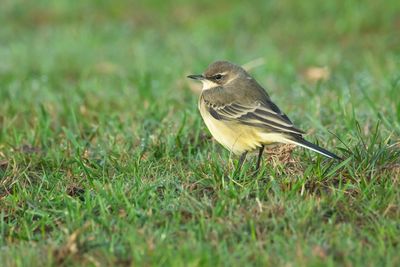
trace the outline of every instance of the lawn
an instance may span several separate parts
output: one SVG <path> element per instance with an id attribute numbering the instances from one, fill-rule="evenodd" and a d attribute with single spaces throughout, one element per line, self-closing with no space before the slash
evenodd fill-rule
<path id="1" fill-rule="evenodd" d="M 271 1 L 174 1 L 45 1 L 2 0 L 0 11 L 0 266 L 338 266 L 400 266 L 400 2 L 395 0 L 381 1 Z M 234 171 L 238 159 L 215 142 L 206 128 L 196 107 L 200 86 L 186 79 L 186 75 L 201 73 L 212 61 L 224 59 L 243 65 L 250 62 L 250 72 L 268 91 L 272 98 L 298 127 L 309 132 L 306 138 L 345 158 L 343 162 L 333 161 L 301 148 L 282 146 L 268 148 L 260 172 L 254 175 L 255 158 L 249 156 L 240 174 Z"/>

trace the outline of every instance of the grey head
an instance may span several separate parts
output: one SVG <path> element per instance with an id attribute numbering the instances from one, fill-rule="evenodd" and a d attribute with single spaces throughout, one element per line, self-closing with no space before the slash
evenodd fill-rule
<path id="1" fill-rule="evenodd" d="M 216 61 L 207 67 L 204 73 L 199 75 L 190 75 L 186 77 L 200 81 L 203 83 L 202 94 L 204 98 L 208 98 L 209 101 L 213 100 L 213 101 L 224 103 L 236 101 L 237 103 L 250 104 L 261 102 L 267 105 L 274 105 L 270 100 L 269 96 L 262 86 L 254 79 L 241 67 L 227 61 Z M 215 90 L 208 90 L 213 89 Z"/>
<path id="2" fill-rule="evenodd" d="M 229 83 L 238 78 L 251 78 L 247 72 L 241 67 L 227 61 L 216 61 L 208 66 L 204 73 L 200 75 L 192 75 L 186 76 L 189 78 L 202 81 L 203 83 L 203 90 L 211 87 L 219 86 L 223 86 Z"/>

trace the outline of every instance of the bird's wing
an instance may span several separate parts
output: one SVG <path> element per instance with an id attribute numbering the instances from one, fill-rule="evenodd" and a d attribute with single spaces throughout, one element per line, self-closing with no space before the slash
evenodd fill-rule
<path id="1" fill-rule="evenodd" d="M 288 133 L 302 135 L 304 132 L 294 127 L 293 123 L 290 120 L 272 101 L 266 101 L 264 102 L 256 101 L 250 104 L 244 104 L 236 102 L 232 102 L 224 105 L 215 103 L 211 101 L 204 100 L 207 109 L 212 116 L 217 120 L 238 121 L 247 125 L 262 128 L 270 132 Z"/>

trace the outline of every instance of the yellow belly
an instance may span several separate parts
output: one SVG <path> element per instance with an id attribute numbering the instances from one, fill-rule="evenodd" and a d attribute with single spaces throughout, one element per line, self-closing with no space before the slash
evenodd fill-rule
<path id="1" fill-rule="evenodd" d="M 233 153 L 239 155 L 245 152 L 251 152 L 263 145 L 267 145 L 277 143 L 288 143 L 289 140 L 279 133 L 269 133 L 262 129 L 242 124 L 232 121 L 218 120 L 211 116 L 211 115 L 206 109 L 204 103 L 199 102 L 199 109 L 202 117 L 206 125 L 213 136 L 218 142 Z"/>
<path id="2" fill-rule="evenodd" d="M 217 120 L 209 114 L 204 105 L 200 103 L 199 107 L 201 115 L 206 125 L 211 133 L 215 139 L 227 149 L 236 154 L 241 154 L 247 151 L 252 151 L 261 146 L 260 139 L 255 129 L 251 127 L 244 125 L 238 125 L 238 123 L 227 121 Z"/>

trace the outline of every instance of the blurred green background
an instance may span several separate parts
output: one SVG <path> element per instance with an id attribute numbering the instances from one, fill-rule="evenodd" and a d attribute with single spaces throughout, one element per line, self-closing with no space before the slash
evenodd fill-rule
<path id="1" fill-rule="evenodd" d="M 0 247 L 0 261 L 10 266 L 78 265 L 171 265 L 175 266 L 238 265 L 332 266 L 336 264 L 370 266 L 400 264 L 398 253 L 400 209 L 399 177 L 400 91 L 400 1 L 288 1 L 120 1 L 91 0 L 83 1 L 43 1 L 2 0 L 0 4 Z M 197 111 L 198 85 L 189 83 L 185 75 L 200 73 L 212 62 L 221 58 L 241 65 L 260 58 L 265 63 L 250 70 L 276 102 L 299 127 L 311 133 L 309 139 L 353 160 L 345 166 L 333 167 L 312 153 L 299 149 L 292 155 L 294 162 L 266 161 L 261 175 L 255 178 L 245 174 L 232 179 L 228 153 L 212 140 Z M 323 73 L 313 77 L 312 70 Z M 252 169 L 250 159 L 245 171 Z"/>
<path id="2" fill-rule="evenodd" d="M 292 112 L 296 101 L 307 104 L 306 98 L 319 97 L 323 98 L 341 95 L 346 106 L 349 100 L 355 104 L 364 99 L 357 88 L 345 88 L 360 81 L 361 87 L 375 87 L 366 91 L 381 112 L 392 117 L 399 108 L 397 101 L 391 103 L 382 80 L 389 83 L 398 80 L 399 42 L 399 4 L 395 1 L 338 1 L 310 2 L 286 1 L 262 1 L 245 4 L 239 1 L 207 1 L 196 3 L 185 1 L 164 2 L 160 1 L 6 1 L 2 2 L 0 21 L 1 61 L 0 72 L 2 76 L 1 98 L 8 100 L 2 106 L 2 112 L 13 112 L 12 104 L 18 103 L 19 111 L 31 112 L 38 104 L 51 105 L 53 117 L 62 114 L 61 100 L 73 106 L 84 103 L 90 112 L 98 113 L 92 106 L 101 104 L 104 111 L 120 114 L 130 113 L 129 118 L 142 111 L 139 105 L 133 113 L 130 107 L 145 100 L 161 102 L 163 107 L 166 100 L 177 100 L 177 111 L 186 105 L 181 96 L 187 94 L 186 74 L 203 71 L 207 65 L 218 59 L 227 59 L 238 64 L 243 64 L 258 58 L 263 58 L 266 64 L 254 70 L 254 74 L 280 104 L 286 101 L 286 112 L 302 118 L 311 112 L 296 104 L 298 111 Z M 328 67 L 336 83 L 321 89 L 302 89 L 301 75 L 308 67 Z M 352 105 L 348 110 L 355 109 L 362 120 L 376 116 L 360 105 Z M 312 90 L 322 90 L 316 93 Z"/>

